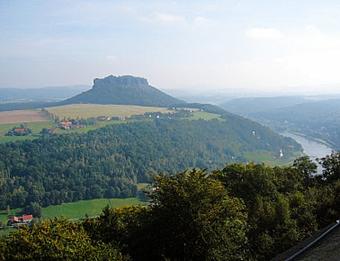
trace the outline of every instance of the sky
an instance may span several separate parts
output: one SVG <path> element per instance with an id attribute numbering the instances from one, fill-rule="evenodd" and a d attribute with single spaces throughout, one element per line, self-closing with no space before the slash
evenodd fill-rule
<path id="1" fill-rule="evenodd" d="M 91 85 L 94 78 L 100 78 L 109 75 L 133 75 L 147 78 L 152 85 L 164 89 L 173 89 L 196 92 L 244 90 L 251 92 L 340 92 L 340 1 L 288 0 L 231 0 L 219 1 L 215 0 L 157 1 L 54 0 L 30 1 L 0 0 L 0 87 L 33 87 L 84 84 Z"/>

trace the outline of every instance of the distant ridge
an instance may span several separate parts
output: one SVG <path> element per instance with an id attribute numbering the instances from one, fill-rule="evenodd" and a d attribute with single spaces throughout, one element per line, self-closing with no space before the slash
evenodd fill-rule
<path id="1" fill-rule="evenodd" d="M 111 75 L 101 79 L 95 78 L 92 89 L 89 90 L 77 95 L 60 103 L 63 104 L 88 103 L 101 104 L 122 104 L 131 105 L 154 106 L 171 106 L 171 105 L 184 103 L 184 101 L 175 98 L 151 86 L 145 78 L 130 76 L 131 75 L 121 76 L 115 76 Z"/>

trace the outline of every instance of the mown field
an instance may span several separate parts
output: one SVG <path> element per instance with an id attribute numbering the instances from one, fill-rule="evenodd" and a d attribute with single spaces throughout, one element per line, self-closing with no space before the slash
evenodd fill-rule
<path id="1" fill-rule="evenodd" d="M 61 119 L 66 118 L 74 119 L 78 118 L 82 118 L 84 119 L 93 117 L 104 116 L 129 117 L 133 115 L 142 115 L 149 112 L 159 112 L 163 113 L 172 112 L 172 111 L 162 107 L 152 107 L 129 105 L 110 105 L 88 104 L 74 104 L 68 105 L 63 106 L 53 107 L 46 108 L 47 111 L 55 115 Z"/>
<path id="2" fill-rule="evenodd" d="M 46 115 L 45 113 L 40 110 L 16 110 L 12 111 L 6 111 L 0 112 L 0 124 L 23 123 L 23 122 L 27 123 L 32 122 L 40 122 L 49 121 L 49 119 Z"/>

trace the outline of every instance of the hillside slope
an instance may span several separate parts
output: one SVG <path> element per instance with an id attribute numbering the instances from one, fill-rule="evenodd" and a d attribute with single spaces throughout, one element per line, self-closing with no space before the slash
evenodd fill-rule
<path id="1" fill-rule="evenodd" d="M 62 102 L 62 104 L 87 103 L 104 104 L 119 104 L 134 105 L 157 106 L 170 106 L 174 104 L 182 103 L 184 102 L 171 96 L 149 85 L 148 81 L 143 78 L 131 76 L 119 76 L 117 77 L 111 75 L 102 79 L 95 79 L 92 89 L 75 96 Z"/>
<path id="2" fill-rule="evenodd" d="M 195 167 L 212 169 L 223 166 L 228 162 L 245 162 L 264 152 L 273 159 L 279 157 L 279 150 L 283 149 L 286 160 L 293 156 L 295 152 L 300 150 L 300 146 L 291 139 L 283 137 L 256 123 L 229 115 L 225 115 L 221 120 L 203 120 L 163 119 L 114 125 L 103 128 L 83 134 L 54 135 L 30 141 L 11 143 L 0 145 L 0 177 L 6 177 L 0 189 L 0 210 L 9 205 L 13 207 L 21 207 L 35 201 L 44 206 L 83 199 L 107 197 L 124 197 L 135 196 L 137 182 L 149 182 L 152 174 L 157 172 L 172 173 Z"/>

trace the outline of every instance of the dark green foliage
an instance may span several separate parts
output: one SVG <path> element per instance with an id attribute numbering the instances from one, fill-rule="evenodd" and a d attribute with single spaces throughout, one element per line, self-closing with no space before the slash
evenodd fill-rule
<path id="1" fill-rule="evenodd" d="M 286 250 L 305 238 L 310 236 L 317 230 L 333 222 L 340 214 L 340 185 L 339 180 L 333 182 L 324 177 L 316 180 L 312 175 L 314 168 L 308 158 L 297 159 L 292 167 L 271 167 L 260 164 L 232 164 L 211 174 L 198 170 L 184 172 L 170 177 L 162 175 L 155 178 L 154 189 L 150 196 L 151 200 L 149 207 L 137 207 L 120 210 L 106 208 L 100 218 L 85 221 L 84 226 L 93 239 L 98 242 L 102 240 L 107 243 L 117 243 L 122 246 L 122 251 L 129 254 L 135 260 L 268 260 L 277 254 Z"/>
<path id="2" fill-rule="evenodd" d="M 231 197 L 228 195 L 221 182 L 209 176 L 204 171 L 196 170 L 184 172 L 171 177 L 162 176 L 156 177 L 154 186 L 156 190 L 150 195 L 151 199 L 151 209 L 154 221 L 153 228 L 153 232 L 157 237 L 163 239 L 154 247 L 159 256 L 163 255 L 171 260 L 185 259 L 186 260 L 241 260 L 245 256 L 246 236 L 247 227 L 246 222 L 247 217 L 243 203 L 239 199 Z"/>
<path id="3" fill-rule="evenodd" d="M 32 214 L 34 218 L 40 218 L 42 213 L 41 212 L 42 210 L 40 205 L 38 204 L 40 203 L 32 202 L 27 206 L 25 207 L 24 212 L 26 214 Z"/>
<path id="4" fill-rule="evenodd" d="M 151 174 L 159 172 L 174 173 L 192 167 L 207 168 L 211 169 L 221 167 L 227 162 L 236 161 L 246 161 L 246 153 L 261 150 L 266 151 L 275 155 L 282 147 L 286 152 L 287 157 L 300 148 L 295 142 L 281 137 L 261 126 L 252 122 L 226 116 L 224 121 L 213 120 L 209 121 L 199 120 L 195 121 L 162 119 L 153 121 L 130 123 L 110 126 L 83 134 L 56 135 L 46 136 L 36 140 L 4 144 L 0 145 L 0 180 L 3 184 L 0 188 L 0 209 L 4 209 L 8 204 L 12 207 L 24 207 L 32 202 L 36 202 L 43 206 L 79 200 L 106 197 L 124 197 L 135 196 L 137 191 L 136 182 L 149 182 Z M 261 138 L 259 139 L 251 135 L 252 129 L 256 131 Z"/>
<path id="5" fill-rule="evenodd" d="M 30 260 L 34 261 L 39 260 L 52 260 L 50 261 L 63 260 L 125 260 L 117 248 L 112 245 L 108 245 L 101 243 L 93 243 L 81 225 L 60 219 L 62 220 L 45 221 L 31 226 L 33 227 L 22 227 L 19 231 L 10 234 L 10 235 L 0 242 L 0 260 Z"/>
<path id="6" fill-rule="evenodd" d="M 339 194 L 340 192 L 339 177 L 335 183 L 334 174 L 329 175 L 330 171 L 338 174 L 339 170 L 333 170 L 336 165 L 334 155 L 324 159 L 324 163 L 328 162 L 329 165 L 323 164 L 326 168 L 322 177 L 313 176 L 316 166 L 307 157 L 303 157 L 295 161 L 292 167 L 269 167 L 264 165 L 250 164 L 234 164 L 226 166 L 223 170 L 214 172 L 214 175 L 224 183 L 226 188 L 232 196 L 243 199 L 246 205 L 248 216 L 249 233 L 247 234 L 249 242 L 249 248 L 252 257 L 258 260 L 266 260 L 278 253 L 282 252 L 304 238 L 309 236 L 318 229 L 321 228 L 337 219 L 340 214 Z"/>
<path id="7" fill-rule="evenodd" d="M 85 220 L 81 226 L 64 220 L 45 221 L 30 228 L 25 228 L 0 241 L 0 259 L 11 260 L 61 260 L 61 257 L 67 260 L 75 260 L 75 256 L 80 260 L 121 260 L 128 257 L 134 260 L 267 260 L 295 245 L 299 241 L 310 236 L 317 230 L 326 226 L 340 216 L 340 181 L 338 177 L 339 170 L 336 166 L 338 154 L 334 154 L 326 159 L 324 175 L 317 179 L 312 175 L 314 167 L 308 158 L 297 159 L 291 167 L 271 167 L 261 164 L 232 164 L 211 173 L 197 169 L 185 171 L 173 176 L 162 175 L 156 176 L 149 194 L 150 200 L 149 205 L 117 209 L 105 208 L 99 217 Z"/>
<path id="8" fill-rule="evenodd" d="M 163 176 L 158 176 L 154 185 L 156 190 L 150 194 L 151 200 L 149 207 L 136 207 L 119 210 L 106 208 L 101 216 L 95 220 L 88 220 L 84 222 L 84 227 L 96 241 L 113 242 L 120 243 L 123 247 L 123 251 L 130 254 L 134 260 L 242 260 L 246 254 L 246 233 L 247 229 L 246 222 L 247 218 L 243 203 L 238 199 L 228 196 L 221 182 L 208 176 L 204 171 L 194 170 L 181 173 L 171 177 Z"/>

